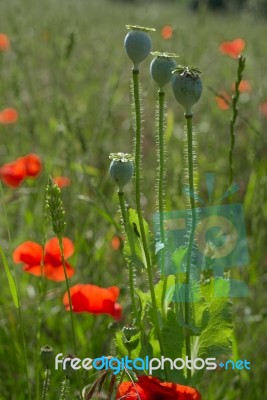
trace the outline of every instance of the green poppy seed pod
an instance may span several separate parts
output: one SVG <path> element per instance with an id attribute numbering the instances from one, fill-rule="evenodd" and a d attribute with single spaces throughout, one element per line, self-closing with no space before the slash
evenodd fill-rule
<path id="1" fill-rule="evenodd" d="M 69 377 L 70 377 L 74 374 L 76 370 L 72 367 L 72 359 L 73 361 L 76 357 L 71 354 L 68 354 L 68 355 L 64 357 L 62 366 L 66 376 Z"/>
<path id="2" fill-rule="evenodd" d="M 202 81 L 200 75 L 200 71 L 195 68 L 178 66 L 173 72 L 172 85 L 173 90 L 176 100 L 180 104 L 184 107 L 186 116 L 192 116 L 192 106 L 197 103 L 201 96 L 202 92 Z"/>
<path id="3" fill-rule="evenodd" d="M 47 368 L 52 365 L 52 364 L 54 360 L 54 352 L 53 348 L 48 345 L 46 345 L 41 348 L 41 360 L 45 368 Z"/>
<path id="4" fill-rule="evenodd" d="M 172 72 L 175 68 L 176 67 L 176 63 L 175 61 L 172 57 L 176 55 L 168 55 L 168 53 L 151 53 L 153 54 L 157 54 L 155 58 L 152 61 L 150 65 L 150 73 L 155 82 L 157 83 L 160 89 L 160 91 L 162 91 L 165 85 L 169 83 L 172 79 Z"/>
<path id="5" fill-rule="evenodd" d="M 128 25 L 127 28 L 130 29 L 125 38 L 124 42 L 124 46 L 127 54 L 133 63 L 133 70 L 139 70 L 139 64 L 146 59 L 150 52 L 152 47 L 152 42 L 150 37 L 148 33 L 149 31 L 153 31 L 154 29 L 140 27 L 138 26 L 132 26 Z"/>
<path id="6" fill-rule="evenodd" d="M 117 153 L 115 154 L 113 153 L 109 156 L 112 160 L 109 171 L 112 178 L 117 184 L 119 188 L 119 191 L 122 192 L 123 191 L 123 187 L 130 181 L 133 175 L 134 170 L 131 155 L 122 153 Z"/>

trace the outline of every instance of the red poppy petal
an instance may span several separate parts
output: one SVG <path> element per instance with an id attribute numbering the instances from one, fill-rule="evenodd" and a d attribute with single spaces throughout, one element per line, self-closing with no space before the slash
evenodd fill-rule
<path id="1" fill-rule="evenodd" d="M 14 250 L 13 255 L 13 259 L 14 263 L 24 263 L 29 265 L 30 266 L 34 266 L 38 265 L 40 266 L 42 259 L 42 246 L 37 243 L 29 241 L 26 241 L 20 245 Z"/>
<path id="2" fill-rule="evenodd" d="M 84 294 L 82 290 L 85 285 L 79 284 L 76 285 L 70 288 L 70 292 L 71 298 L 72 308 L 74 312 L 85 312 L 88 310 L 89 306 L 89 302 L 87 297 L 86 294 Z M 64 304 L 67 311 L 71 310 L 70 309 L 70 306 L 69 301 L 68 292 L 66 292 L 63 297 L 63 304 Z"/>
<path id="3" fill-rule="evenodd" d="M 102 288 L 98 286 L 89 284 L 79 284 L 72 287 L 70 291 L 71 295 L 73 310 L 75 312 L 86 312 L 98 315 L 99 314 L 108 314 L 119 320 L 121 317 L 122 310 L 120 305 L 115 302 L 119 294 L 119 288 L 115 287 L 106 288 Z M 63 302 L 67 310 L 69 310 L 69 302 L 67 293 L 66 292 L 63 298 Z"/>
<path id="4" fill-rule="evenodd" d="M 64 269 L 63 265 L 58 265 L 56 266 L 46 263 L 44 269 L 44 274 L 49 280 L 56 281 L 56 282 L 65 281 L 65 276 Z M 65 263 L 66 269 L 67 277 L 70 278 L 74 275 L 75 271 L 71 265 L 67 263 Z"/>
<path id="5" fill-rule="evenodd" d="M 19 186 L 22 183 L 26 176 L 26 171 L 24 165 L 19 158 L 16 161 L 9 163 L 4 164 L 0 169 L 0 177 L 4 183 L 11 187 L 15 188 Z"/>
<path id="6" fill-rule="evenodd" d="M 59 261 L 61 264 L 61 256 L 60 249 L 57 237 L 54 237 L 47 242 L 45 246 L 45 261 L 46 263 L 57 264 Z M 65 259 L 71 257 L 74 252 L 74 246 L 73 242 L 69 239 L 65 237 L 63 239 L 63 250 Z"/>
<path id="7" fill-rule="evenodd" d="M 138 383 L 130 382 L 122 382 L 119 386 L 117 390 L 116 397 L 117 400 L 119 399 L 132 400 L 140 400 L 138 399 L 145 400 L 152 400 L 152 397 L 141 388 Z"/>
<path id="8" fill-rule="evenodd" d="M 167 25 L 163 27 L 161 31 L 161 35 L 165 40 L 170 39 L 173 35 L 173 30 L 172 26 Z"/>
<path id="9" fill-rule="evenodd" d="M 218 106 L 221 110 L 228 110 L 230 108 L 229 103 L 231 102 L 231 98 L 229 94 L 227 92 L 223 91 L 222 91 L 217 94 L 219 95 L 215 97 L 216 102 Z"/>
<path id="10" fill-rule="evenodd" d="M 260 112 L 263 117 L 267 117 L 267 101 L 260 104 Z"/>
<path id="11" fill-rule="evenodd" d="M 115 303 L 114 306 L 113 313 L 112 315 L 116 321 L 120 321 L 122 318 L 122 307 L 119 303 Z"/>
<path id="12" fill-rule="evenodd" d="M 35 177 L 41 172 L 42 166 L 42 162 L 39 156 L 35 154 L 31 153 L 23 157 L 22 158 L 25 166 L 26 172 L 27 177 Z"/>
<path id="13" fill-rule="evenodd" d="M 18 118 L 18 113 L 15 109 L 11 108 L 6 108 L 0 112 L 0 123 L 5 124 L 12 124 L 17 122 Z"/>
<path id="14" fill-rule="evenodd" d="M 59 177 L 54 177 L 53 179 L 54 183 L 55 183 L 60 187 L 58 188 L 63 188 L 68 186 L 72 183 L 71 182 L 70 178 L 63 176 L 57 176 Z"/>
<path id="15" fill-rule="evenodd" d="M 121 246 L 121 240 L 119 236 L 115 236 L 112 238 L 111 245 L 114 250 L 119 250 Z"/>
<path id="16" fill-rule="evenodd" d="M 239 38 L 236 39 L 228 42 L 226 41 L 222 43 L 221 44 L 219 48 L 221 53 L 227 55 L 228 55 L 233 58 L 238 58 L 239 54 L 244 50 L 245 46 L 245 42 L 243 39 Z"/>
<path id="17" fill-rule="evenodd" d="M 44 275 L 44 269 L 42 269 L 40 265 L 24 265 L 23 268 L 24 271 L 31 274 L 37 276 L 41 276 L 42 274 L 42 270 Z"/>
<path id="18" fill-rule="evenodd" d="M 2 33 L 0 35 L 0 51 L 5 51 L 9 50 L 10 46 L 10 43 L 7 35 Z"/>
<path id="19" fill-rule="evenodd" d="M 159 393 L 162 400 L 175 400 L 179 398 L 181 400 L 201 400 L 201 396 L 199 392 L 195 389 L 188 386 L 185 386 L 170 382 L 162 382 L 157 378 L 150 376 L 140 376 L 138 379 L 138 385 L 151 395 L 151 398 L 155 398 Z"/>

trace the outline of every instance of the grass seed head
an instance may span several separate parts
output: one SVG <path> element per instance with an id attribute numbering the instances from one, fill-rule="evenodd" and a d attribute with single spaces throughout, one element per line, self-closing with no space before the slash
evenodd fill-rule
<path id="1" fill-rule="evenodd" d="M 62 202 L 61 197 L 61 191 L 57 184 L 56 185 L 50 176 L 48 184 L 46 188 L 46 206 L 49 212 L 53 230 L 57 237 L 63 237 L 65 230 L 66 224 L 65 217 L 65 213 Z"/>

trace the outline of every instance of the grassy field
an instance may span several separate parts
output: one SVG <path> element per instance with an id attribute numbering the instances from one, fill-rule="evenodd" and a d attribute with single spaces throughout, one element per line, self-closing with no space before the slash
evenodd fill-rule
<path id="1" fill-rule="evenodd" d="M 222 111 L 215 102 L 215 93 L 223 91 L 229 93 L 237 75 L 237 61 L 219 51 L 221 42 L 241 38 L 245 41 L 246 66 L 243 79 L 249 81 L 252 90 L 240 94 L 233 163 L 235 180 L 241 189 L 224 202 L 243 203 L 250 259 L 248 264 L 234 273 L 249 286 L 248 297 L 233 299 L 234 332 L 232 358 L 250 360 L 251 371 L 206 371 L 198 387 L 204 400 L 261 400 L 267 396 L 266 377 L 267 282 L 266 267 L 267 212 L 266 143 L 267 113 L 261 112 L 261 106 L 267 99 L 266 56 L 266 22 L 246 13 L 213 14 L 203 10 L 195 14 L 178 3 L 148 2 L 143 5 L 132 5 L 117 1 L 97 0 L 55 1 L 11 0 L 1 3 L 0 32 L 8 36 L 10 43 L 9 51 L 0 51 L 0 112 L 8 107 L 18 110 L 18 121 L 13 124 L 0 124 L 0 146 L 1 166 L 29 153 L 36 153 L 42 158 L 43 170 L 36 179 L 25 181 L 15 189 L 1 183 L 1 205 L 0 243 L 14 277 L 21 304 L 19 313 L 13 303 L 5 271 L 1 261 L 0 324 L 0 400 L 29 399 L 25 361 L 26 350 L 32 400 L 41 397 L 44 375 L 39 358 L 40 347 L 49 344 L 58 353 L 74 353 L 69 316 L 64 309 L 62 299 L 67 284 L 38 278 L 26 273 L 12 262 L 12 252 L 21 242 L 32 241 L 41 244 L 55 235 L 44 217 L 45 189 L 49 176 L 67 176 L 72 183 L 61 191 L 67 222 L 65 235 L 75 243 L 75 251 L 70 261 L 77 271 L 69 284 L 89 283 L 105 287 L 117 285 L 120 289 L 119 301 L 123 309 L 123 319 L 117 323 L 108 315 L 74 314 L 77 346 L 80 358 L 114 354 L 114 332 L 131 322 L 127 267 L 121 250 L 112 248 L 112 238 L 122 235 L 116 189 L 109 175 L 109 154 L 113 152 L 133 152 L 133 134 L 129 88 L 132 67 L 123 46 L 127 23 L 157 28 L 152 34 L 153 50 L 176 52 L 179 64 L 196 66 L 202 71 L 203 95 L 195 110 L 194 124 L 198 135 L 198 184 L 200 197 L 207 201 L 206 172 L 216 173 L 214 197 L 219 199 L 229 186 L 229 154 L 231 109 Z M 186 208 L 186 198 L 183 192 L 184 174 L 183 151 L 184 115 L 168 85 L 166 89 L 166 141 L 167 155 L 166 210 L 177 210 Z M 158 90 L 149 73 L 150 57 L 141 65 L 140 76 L 144 124 L 142 202 L 145 216 L 151 225 L 156 207 L 154 191 L 157 163 L 155 152 L 155 107 Z M 70 398 L 76 398 L 79 378 L 83 387 L 92 383 L 97 375 L 83 371 L 78 378 L 73 378 Z M 49 399 L 58 399 L 63 376 L 61 371 L 52 371 Z M 167 25 L 174 27 L 172 37 L 166 41 L 161 35 L 161 29 Z M 128 184 L 126 191 L 129 204 L 134 205 L 134 188 Z M 137 283 L 143 290 L 148 286 L 144 275 L 138 274 Z"/>

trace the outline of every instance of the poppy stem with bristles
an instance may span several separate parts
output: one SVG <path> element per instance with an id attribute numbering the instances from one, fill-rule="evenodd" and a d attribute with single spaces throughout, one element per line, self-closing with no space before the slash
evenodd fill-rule
<path id="1" fill-rule="evenodd" d="M 165 153 L 164 138 L 164 106 L 165 92 L 162 90 L 158 90 L 158 126 L 157 133 L 158 135 L 157 142 L 159 161 L 158 179 L 157 180 L 158 185 L 157 189 L 158 193 L 158 202 L 159 224 L 159 234 L 160 244 L 164 246 L 162 248 L 160 251 L 161 273 L 161 277 L 163 280 L 162 303 L 162 307 L 163 315 L 165 315 L 165 301 L 167 286 L 167 281 L 165 264 L 166 260 L 165 236 L 164 225 L 164 188 L 165 170 L 164 151 Z"/>
<path id="2" fill-rule="evenodd" d="M 128 215 L 125 205 L 125 199 L 124 192 L 122 191 L 118 191 L 118 195 L 123 222 L 124 226 L 125 234 L 129 243 L 131 254 L 133 256 L 135 252 L 134 244 Z M 132 262 L 130 262 L 129 265 L 129 286 L 132 305 L 134 317 L 135 317 L 136 323 L 138 323 L 138 313 L 135 296 L 134 277 L 134 267 Z"/>
<path id="3" fill-rule="evenodd" d="M 188 246 L 186 263 L 185 292 L 184 312 L 185 322 L 186 326 L 189 326 L 191 321 L 191 309 L 190 286 L 190 279 L 192 262 L 193 250 L 197 221 L 197 215 L 195 198 L 194 175 L 194 157 L 193 140 L 193 136 L 192 115 L 185 115 L 186 119 L 187 145 L 187 152 L 186 157 L 187 159 L 189 196 L 190 202 L 191 219 L 190 230 L 188 240 Z M 190 335 L 188 331 L 185 338 L 186 344 L 186 354 L 188 358 L 191 358 L 191 346 Z M 187 378 L 190 379 L 191 375 L 190 368 L 187 371 Z"/>
<path id="4" fill-rule="evenodd" d="M 133 92 L 135 112 L 135 172 L 136 206 L 140 231 L 146 263 L 146 268 L 147 270 L 149 287 L 151 298 L 153 318 L 156 332 L 159 343 L 160 349 L 162 354 L 165 354 L 164 350 L 164 346 L 162 337 L 157 309 L 157 305 L 154 287 L 152 268 L 144 226 L 142 213 L 141 206 L 141 192 L 140 188 L 141 172 L 141 109 L 139 87 L 139 70 L 134 69 L 132 70 L 133 82 Z M 169 374 L 168 369 L 166 367 L 166 377 L 168 380 Z"/>

